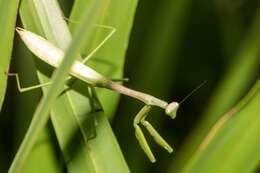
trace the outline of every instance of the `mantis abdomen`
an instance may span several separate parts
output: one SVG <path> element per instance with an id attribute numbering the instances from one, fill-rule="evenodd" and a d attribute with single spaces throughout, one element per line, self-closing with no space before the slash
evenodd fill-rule
<path id="1" fill-rule="evenodd" d="M 31 32 L 25 30 L 21 28 L 17 28 L 17 30 L 25 44 L 38 58 L 56 68 L 58 68 L 64 56 L 64 51 L 58 48 L 43 38 Z M 72 67 L 71 66 L 70 74 L 75 77 L 80 79 L 90 84 L 90 85 L 97 86 L 105 87 L 106 79 L 105 77 L 91 68 L 78 61 L 75 61 Z"/>

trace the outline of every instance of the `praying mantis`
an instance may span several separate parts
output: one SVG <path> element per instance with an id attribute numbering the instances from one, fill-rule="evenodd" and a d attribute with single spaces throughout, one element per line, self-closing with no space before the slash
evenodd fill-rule
<path id="1" fill-rule="evenodd" d="M 179 102 L 171 102 L 169 103 L 165 101 L 148 94 L 128 88 L 125 86 L 107 78 L 93 69 L 89 67 L 85 64 L 102 45 L 116 32 L 115 28 L 107 26 L 101 26 L 107 29 L 111 29 L 111 31 L 108 35 L 83 61 L 75 61 L 70 70 L 70 75 L 85 82 L 94 87 L 97 87 L 109 89 L 119 93 L 125 95 L 132 97 L 144 103 L 145 104 L 141 110 L 137 114 L 134 119 L 133 124 L 135 131 L 135 135 L 141 147 L 145 153 L 148 157 L 150 161 L 154 163 L 156 160 L 147 142 L 140 125 L 144 126 L 148 132 L 153 138 L 155 142 L 170 153 L 174 152 L 173 151 L 172 147 L 167 143 L 155 129 L 146 119 L 153 106 L 154 107 L 159 107 L 165 110 L 165 113 L 173 119 L 176 117 L 176 114 L 179 107 Z M 58 48 L 48 41 L 42 37 L 36 34 L 26 30 L 22 28 L 17 27 L 16 30 L 19 34 L 21 38 L 30 51 L 40 59 L 53 67 L 58 68 L 64 56 L 64 51 Z M 42 87 L 46 86 L 51 84 L 51 82 L 45 83 L 35 86 L 24 88 L 22 88 L 20 82 L 18 74 L 8 74 L 16 77 L 18 88 L 20 92 L 23 92 Z"/>

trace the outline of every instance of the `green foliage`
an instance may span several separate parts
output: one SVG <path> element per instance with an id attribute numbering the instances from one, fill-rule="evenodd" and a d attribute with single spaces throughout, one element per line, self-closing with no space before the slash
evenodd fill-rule
<path id="1" fill-rule="evenodd" d="M 5 0 L 1 0 L 0 3 L 1 18 L 0 19 L 0 31 L 1 35 L 0 40 L 0 111 L 1 109 L 5 94 L 7 82 L 7 76 L 6 74 L 9 70 L 9 65 L 11 57 L 12 48 L 14 32 L 16 19 L 16 15 L 18 10 L 18 6 L 19 0 L 9 1 Z"/>
<path id="2" fill-rule="evenodd" d="M 146 0 L 85 0 L 66 1 L 62 0 L 22 0 L 0 0 L 0 104 L 2 108 L 0 118 L 0 172 L 7 172 L 9 168 L 11 173 L 22 172 L 27 173 L 42 172 L 59 173 L 64 172 L 119 173 L 132 172 L 136 173 L 165 172 L 173 173 L 178 172 L 225 172 L 230 173 L 259 171 L 260 165 L 259 141 L 260 131 L 260 83 L 259 79 L 260 69 L 260 5 L 257 0 L 236 2 L 231 0 L 219 1 L 164 0 L 160 1 Z M 157 161 L 155 164 L 150 163 L 135 138 L 133 123 L 134 116 L 142 105 L 136 101 L 123 96 L 120 102 L 118 93 L 101 88 L 94 89 L 87 84 L 74 78 L 65 83 L 71 65 L 76 57 L 84 58 L 102 41 L 109 31 L 103 25 L 115 28 L 116 32 L 93 56 L 86 64 L 110 79 L 130 78 L 130 81 L 124 84 L 134 89 L 145 92 L 168 101 L 181 101 L 187 94 L 204 80 L 209 82 L 180 105 L 176 119 L 172 120 L 161 111 L 154 109 L 148 120 L 173 147 L 173 154 L 170 155 L 155 145 L 150 146 Z M 19 38 L 14 37 L 15 22 L 19 26 L 42 36 L 67 53 L 59 69 L 55 70 L 32 55 Z M 6 76 L 7 71 L 14 73 L 18 73 L 23 87 L 53 81 L 52 85 L 36 90 L 24 93 L 18 93 L 14 78 Z M 152 144 L 152 137 L 147 142 Z M 7 78 L 9 84 L 6 90 Z M 149 133 L 144 132 L 145 137 Z"/>
<path id="3" fill-rule="evenodd" d="M 183 172 L 227 172 L 225 173 L 234 172 L 252 172 L 258 167 L 260 159 L 260 154 L 259 145 L 260 140 L 259 136 L 260 132 L 260 125 L 259 127 L 260 119 L 259 115 L 260 113 L 259 105 L 260 101 L 260 79 L 244 99 L 236 106 L 223 116 L 216 122 L 195 152 L 188 163 L 186 163 Z"/>
<path id="4" fill-rule="evenodd" d="M 250 86 L 252 81 L 255 79 L 255 75 L 259 69 L 260 55 L 259 47 L 260 41 L 259 35 L 260 23 L 260 11 L 258 11 L 247 34 L 243 40 L 237 52 L 232 59 L 229 64 L 226 71 L 210 99 L 208 104 L 205 109 L 201 119 L 190 136 L 189 138 L 183 146 L 179 153 L 181 155 L 180 159 L 184 159 L 179 161 L 177 159 L 178 166 L 182 167 L 182 164 L 187 164 L 185 163 L 190 157 L 191 153 L 193 153 L 206 135 L 210 129 L 222 116 L 226 112 L 238 101 Z"/>

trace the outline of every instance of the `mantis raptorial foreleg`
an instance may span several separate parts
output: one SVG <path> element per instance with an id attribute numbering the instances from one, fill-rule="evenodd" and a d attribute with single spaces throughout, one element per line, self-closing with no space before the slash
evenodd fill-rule
<path id="1" fill-rule="evenodd" d="M 157 144 L 158 144 L 170 153 L 174 152 L 173 151 L 172 147 L 165 141 L 162 137 L 149 122 L 145 120 L 145 116 L 141 121 L 141 123 L 147 130 L 153 138 Z"/>
<path id="2" fill-rule="evenodd" d="M 135 133 L 141 147 L 145 152 L 150 160 L 152 161 L 150 162 L 155 162 L 155 159 L 147 142 L 141 129 L 139 126 L 140 123 L 144 126 L 153 138 L 157 144 L 158 144 L 165 149 L 170 153 L 174 151 L 173 150 L 172 148 L 161 136 L 150 123 L 146 120 L 145 119 L 150 111 L 152 107 L 148 105 L 145 105 L 138 113 L 135 118 L 133 124 L 135 129 Z"/>
<path id="3" fill-rule="evenodd" d="M 151 106 L 147 105 L 145 105 L 137 114 L 134 119 L 133 125 L 135 129 L 135 135 L 141 147 L 148 157 L 151 162 L 155 162 L 156 160 L 150 148 L 142 131 L 139 125 L 139 124 L 143 118 L 144 117 L 148 114 L 151 109 Z"/>

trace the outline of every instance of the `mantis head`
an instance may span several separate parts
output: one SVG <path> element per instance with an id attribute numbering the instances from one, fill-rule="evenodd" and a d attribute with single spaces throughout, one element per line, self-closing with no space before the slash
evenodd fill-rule
<path id="1" fill-rule="evenodd" d="M 176 114 L 180 104 L 181 104 L 195 92 L 204 85 L 207 81 L 202 82 L 198 87 L 197 87 L 190 92 L 180 103 L 174 102 L 169 103 L 166 108 L 165 111 L 165 113 L 171 117 L 173 120 L 176 116 Z"/>
<path id="2" fill-rule="evenodd" d="M 179 103 L 175 102 L 170 102 L 172 103 L 169 103 L 165 110 L 165 113 L 171 117 L 173 120 L 176 116 L 176 114 L 179 107 Z"/>

